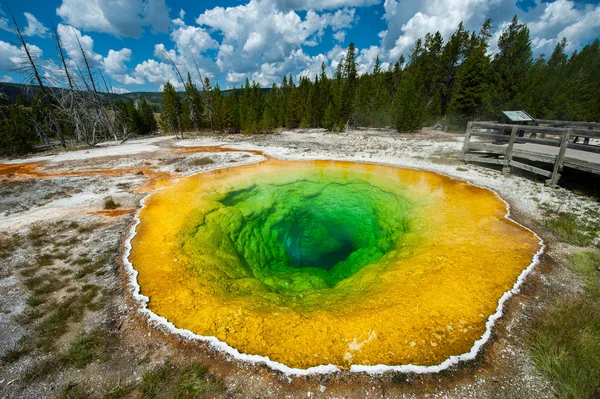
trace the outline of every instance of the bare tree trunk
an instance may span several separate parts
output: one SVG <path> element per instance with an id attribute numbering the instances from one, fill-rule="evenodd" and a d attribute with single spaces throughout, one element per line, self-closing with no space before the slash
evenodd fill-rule
<path id="1" fill-rule="evenodd" d="M 90 91 L 90 87 L 78 63 L 76 62 L 78 61 L 74 61 L 77 66 L 78 72 L 79 72 L 79 76 L 84 83 L 85 86 L 87 91 Z"/>
<path id="2" fill-rule="evenodd" d="M 25 51 L 32 71 L 39 86 L 42 94 L 42 99 L 50 114 L 51 122 L 55 128 L 57 137 L 65 149 L 66 147 L 66 143 L 62 133 L 62 129 L 56 115 L 52 104 L 49 100 L 47 91 L 44 85 L 36 65 L 31 54 L 28 46 L 20 30 L 12 11 L 8 10 L 13 22 L 17 36 Z"/>
<path id="3" fill-rule="evenodd" d="M 72 91 L 74 90 L 73 84 L 66 62 L 63 50 L 57 30 L 56 26 L 52 23 L 52 28 L 53 34 L 59 53 L 61 60 L 69 86 Z"/>
<path id="4" fill-rule="evenodd" d="M 87 57 L 78 37 L 73 27 L 72 29 L 77 41 L 85 63 L 88 73 L 93 89 L 94 92 L 97 93 L 96 85 L 95 84 L 91 71 Z"/>

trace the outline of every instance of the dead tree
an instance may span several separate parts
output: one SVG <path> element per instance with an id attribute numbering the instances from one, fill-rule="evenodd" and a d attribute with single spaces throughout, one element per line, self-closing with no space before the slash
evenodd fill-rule
<path id="1" fill-rule="evenodd" d="M 75 91 L 74 90 L 73 82 L 67 66 L 65 57 L 61 42 L 58 34 L 56 25 L 52 24 L 52 30 L 54 39 L 57 47 L 59 51 L 59 55 L 61 59 L 61 63 L 63 67 L 67 81 L 69 87 L 71 91 Z"/>
<path id="2" fill-rule="evenodd" d="M 56 114 L 53 104 L 50 93 L 45 86 L 36 64 L 30 51 L 29 47 L 22 34 L 14 16 L 11 10 L 8 8 L 9 14 L 11 17 L 16 34 L 26 54 L 29 67 L 33 76 L 39 87 L 41 93 L 43 105 L 48 110 L 51 124 L 54 128 L 57 139 L 58 139 L 63 147 L 66 148 L 66 142 L 62 132 L 62 128 Z"/>
<path id="3" fill-rule="evenodd" d="M 76 39 L 80 50 L 82 54 L 85 65 L 91 82 L 94 93 L 97 93 L 96 85 L 95 84 L 86 54 L 81 44 L 78 36 L 74 28 L 72 28 L 73 32 L 74 35 Z"/>

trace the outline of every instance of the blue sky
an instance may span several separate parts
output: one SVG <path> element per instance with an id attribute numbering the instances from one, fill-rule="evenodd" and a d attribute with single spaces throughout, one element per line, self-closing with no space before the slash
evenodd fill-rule
<path id="1" fill-rule="evenodd" d="M 202 75 L 226 88 L 241 85 L 247 76 L 265 86 L 281 81 L 282 75 L 293 74 L 296 80 L 302 75 L 313 77 L 325 62 L 328 74 L 333 75 L 339 59 L 343 57 L 349 43 L 354 42 L 359 52 L 357 59 L 360 73 L 370 71 L 377 56 L 387 65 L 396 61 L 400 55 L 408 53 L 415 40 L 429 32 L 439 31 L 447 39 L 462 20 L 467 29 L 478 30 L 485 18 L 493 18 L 495 35 L 490 44 L 491 52 L 502 29 L 515 14 L 530 26 L 534 55 L 549 54 L 561 37 L 567 37 L 570 51 L 574 51 L 600 36 L 600 0 L 590 1 L 557 0 L 548 2 L 537 0 L 305 0 L 195 1 L 170 0 L 9 0 L 4 3 L 15 15 L 49 81 L 57 85 L 64 81 L 49 28 L 53 22 L 57 26 L 60 39 L 68 55 L 69 68 L 75 71 L 82 61 L 77 46 L 78 37 L 97 74 L 101 71 L 109 80 L 116 92 L 159 90 L 168 79 L 179 88 L 178 79 L 165 54 L 169 55 L 183 73 L 190 72 L 197 81 L 196 62 Z M 26 77 L 17 71 L 22 59 L 22 50 L 10 28 L 7 11 L 5 7 L 0 17 L 0 80 L 23 83 Z"/>

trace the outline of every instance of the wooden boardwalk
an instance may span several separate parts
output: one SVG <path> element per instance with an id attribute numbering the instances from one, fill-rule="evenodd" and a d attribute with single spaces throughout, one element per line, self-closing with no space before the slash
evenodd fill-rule
<path id="1" fill-rule="evenodd" d="M 463 149 L 462 160 L 466 162 L 477 162 L 503 165 L 503 173 L 509 173 L 512 167 L 529 171 L 548 178 L 547 184 L 554 186 L 558 183 L 562 169 L 566 167 L 600 175 L 600 131 L 593 128 L 600 128 L 600 123 L 571 122 L 561 121 L 536 121 L 540 123 L 549 124 L 555 126 L 531 126 L 504 124 L 492 122 L 468 122 Z M 582 139 L 588 144 L 582 144 L 574 140 Z M 569 127 L 556 127 L 556 125 L 561 125 Z"/>

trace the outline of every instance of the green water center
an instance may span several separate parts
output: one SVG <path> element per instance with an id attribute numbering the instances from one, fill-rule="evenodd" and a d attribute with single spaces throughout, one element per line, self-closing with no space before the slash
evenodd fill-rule
<path id="1" fill-rule="evenodd" d="M 191 250 L 205 247 L 204 241 L 209 237 L 216 250 L 230 264 L 227 273 L 231 278 L 244 279 L 250 277 L 259 281 L 274 292 L 281 293 L 330 288 L 368 265 L 377 263 L 385 256 L 395 250 L 403 235 L 411 229 L 410 216 L 411 206 L 408 200 L 396 192 L 387 191 L 360 179 L 347 180 L 335 175 L 305 176 L 301 179 L 280 183 L 258 182 L 242 188 L 237 188 L 215 197 L 215 205 L 209 213 L 202 215 L 200 221 L 184 234 L 184 246 Z"/>

